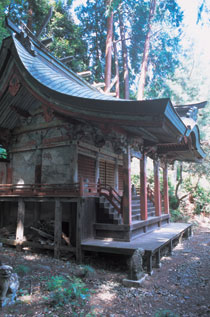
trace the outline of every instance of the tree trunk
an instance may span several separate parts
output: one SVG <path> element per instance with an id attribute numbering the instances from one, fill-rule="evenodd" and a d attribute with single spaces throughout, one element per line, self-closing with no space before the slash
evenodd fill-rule
<path id="1" fill-rule="evenodd" d="M 152 24 L 152 20 L 154 16 L 156 5 L 156 0 L 151 0 L 150 5 L 150 10 L 148 24 L 148 30 L 145 41 L 144 46 L 143 56 L 142 61 L 142 65 L 141 69 L 139 82 L 138 89 L 137 100 L 143 100 L 144 91 L 146 79 L 146 75 L 148 64 L 149 49 L 150 43 L 150 37 Z"/>
<path id="2" fill-rule="evenodd" d="M 128 55 L 126 43 L 125 36 L 125 28 L 123 20 L 122 11 L 122 7 L 121 5 L 119 12 L 119 16 L 120 32 L 122 47 L 123 62 L 124 80 L 124 97 L 125 99 L 129 99 L 129 77 L 128 60 Z"/>
<path id="3" fill-rule="evenodd" d="M 114 52 L 115 64 L 116 82 L 115 86 L 116 98 L 118 98 L 120 97 L 120 86 L 119 71 L 118 55 L 117 48 L 117 44 L 115 41 L 113 44 L 114 48 Z"/>
<path id="4" fill-rule="evenodd" d="M 111 73 L 112 55 L 112 46 L 113 28 L 113 11 L 111 11 L 107 19 L 107 29 L 106 48 L 106 52 L 105 50 L 106 57 L 105 76 L 105 91 L 109 90 L 109 87 L 111 83 Z M 111 6 L 111 4 L 112 0 L 108 0 L 107 2 L 107 6 Z"/>
<path id="5" fill-rule="evenodd" d="M 30 1 L 28 1 L 29 5 L 28 13 L 27 28 L 32 31 L 32 27 L 33 15 L 33 3 Z"/>

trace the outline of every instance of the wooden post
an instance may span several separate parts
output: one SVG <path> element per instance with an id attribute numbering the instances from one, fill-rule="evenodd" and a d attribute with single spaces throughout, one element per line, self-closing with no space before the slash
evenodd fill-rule
<path id="1" fill-rule="evenodd" d="M 142 158 L 140 161 L 140 206 L 141 220 L 147 220 L 148 216 L 147 213 L 148 213 L 147 194 L 147 181 L 146 168 L 147 158 L 145 154 L 142 154 Z"/>
<path id="2" fill-rule="evenodd" d="M 55 210 L 54 227 L 54 256 L 55 258 L 59 258 L 60 256 L 61 236 L 62 232 L 62 206 L 60 200 L 61 199 L 56 199 L 55 202 Z"/>
<path id="3" fill-rule="evenodd" d="M 123 154 L 123 223 L 126 224 L 130 225 L 132 221 L 132 217 L 131 198 L 131 163 L 130 152 L 130 148 L 128 145 L 127 153 L 125 154 Z"/>
<path id="4" fill-rule="evenodd" d="M 115 165 L 114 174 L 114 178 L 115 190 L 118 191 L 119 187 L 119 176 L 118 163 L 118 159 L 115 159 Z"/>
<path id="5" fill-rule="evenodd" d="M 169 202 L 168 185 L 168 166 L 167 161 L 164 162 L 163 173 L 163 181 L 164 197 L 164 212 L 165 214 L 169 214 Z"/>
<path id="6" fill-rule="evenodd" d="M 40 217 L 40 215 L 41 203 L 40 203 L 36 201 L 34 203 L 34 223 L 37 223 L 39 221 Z"/>
<path id="7" fill-rule="evenodd" d="M 81 224 L 82 217 L 83 217 L 85 213 L 84 214 L 85 203 L 84 199 L 80 198 L 78 201 L 77 206 L 77 213 L 76 230 L 76 262 L 78 263 L 82 263 L 83 257 L 81 245 L 81 239 L 82 241 L 81 234 L 81 230 L 82 222 Z"/>
<path id="8" fill-rule="evenodd" d="M 80 196 L 83 197 L 84 195 L 84 184 L 83 177 L 80 177 L 80 189 L 79 187 L 80 192 Z"/>
<path id="9" fill-rule="evenodd" d="M 0 227 L 3 227 L 4 225 L 4 216 L 5 206 L 5 202 L 1 202 L 0 205 Z"/>
<path id="10" fill-rule="evenodd" d="M 160 188 L 159 171 L 159 161 L 157 160 L 155 160 L 153 161 L 154 165 L 154 187 L 155 205 L 155 214 L 156 216 L 160 216 L 161 214 L 161 201 Z"/>
<path id="11" fill-rule="evenodd" d="M 25 209 L 25 203 L 23 199 L 24 198 L 19 198 L 18 201 L 18 205 L 17 220 L 16 237 L 17 242 L 18 240 L 18 245 L 19 243 L 20 245 L 24 238 L 24 227 Z"/>

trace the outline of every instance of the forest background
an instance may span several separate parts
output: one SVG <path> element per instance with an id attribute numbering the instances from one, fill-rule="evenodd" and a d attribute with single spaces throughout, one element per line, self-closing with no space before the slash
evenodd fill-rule
<path id="1" fill-rule="evenodd" d="M 170 98 L 175 105 L 188 104 L 199 102 L 210 99 L 210 77 L 209 73 L 210 65 L 208 37 L 204 49 L 199 48 L 198 41 L 195 41 L 195 36 L 190 35 L 189 26 L 185 16 L 186 11 L 179 5 L 181 1 L 161 0 L 148 0 L 144 1 L 128 0 L 85 0 L 80 5 L 78 0 L 57 1 L 53 0 L 1 0 L 0 5 L 0 46 L 3 39 L 10 35 L 5 26 L 5 15 L 9 16 L 19 26 L 20 21 L 24 22 L 32 32 L 42 40 L 49 38 L 53 39 L 48 45 L 48 50 L 59 59 L 63 59 L 68 67 L 77 72 L 89 71 L 86 80 L 118 98 L 135 99 L 140 100 L 158 98 Z M 210 215 L 210 127 L 209 122 L 210 102 L 206 107 L 199 112 L 198 122 L 200 129 L 202 146 L 207 155 L 203 163 L 176 163 L 171 169 L 176 170 L 176 178 L 171 177 L 170 183 L 170 205 L 172 216 L 175 220 L 188 213 L 202 213 Z M 194 4 L 194 14 L 191 21 L 194 26 L 193 32 L 199 31 L 199 35 L 206 35 L 210 30 L 210 0 L 197 0 Z M 139 179 L 139 173 L 134 173 L 132 180 L 134 184 L 138 185 Z M 48 23 L 43 28 L 43 21 L 48 15 Z M 152 187 L 152 175 L 149 175 L 149 181 Z"/>

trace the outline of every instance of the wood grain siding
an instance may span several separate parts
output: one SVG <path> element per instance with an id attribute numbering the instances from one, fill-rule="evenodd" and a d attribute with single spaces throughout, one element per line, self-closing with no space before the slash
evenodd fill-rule
<path id="1" fill-rule="evenodd" d="M 95 183 L 95 173 L 96 163 L 95 159 L 94 159 L 90 157 L 79 154 L 78 157 L 78 172 L 79 180 L 82 176 L 84 180 L 85 179 L 88 179 L 89 183 Z"/>
<path id="2" fill-rule="evenodd" d="M 101 160 L 99 165 L 100 171 L 100 180 L 102 184 L 107 184 L 113 187 L 114 189 L 115 181 L 114 183 L 115 168 L 115 164 L 104 160 Z"/>

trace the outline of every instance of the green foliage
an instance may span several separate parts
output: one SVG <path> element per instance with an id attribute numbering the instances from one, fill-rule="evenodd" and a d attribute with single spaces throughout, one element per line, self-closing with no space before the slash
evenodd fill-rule
<path id="1" fill-rule="evenodd" d="M 59 275 L 61 276 L 56 276 L 51 278 L 47 283 L 47 288 L 50 292 L 49 298 L 53 305 L 58 306 L 62 306 L 66 304 L 66 303 L 70 303 L 74 307 L 83 306 L 90 295 L 89 289 L 86 286 L 82 281 L 82 280 L 78 278 L 67 276 L 66 277 Z"/>
<path id="2" fill-rule="evenodd" d="M 92 78 L 93 81 L 104 81 L 105 61 L 105 55 L 106 33 L 106 4 L 104 0 L 100 0 L 96 1 L 87 0 L 86 5 L 79 6 L 77 9 L 77 16 L 81 23 L 82 33 L 82 39 L 87 43 L 88 47 L 88 62 L 91 69 L 93 75 Z"/>
<path id="3" fill-rule="evenodd" d="M 162 309 L 164 310 L 159 310 L 159 311 L 155 313 L 155 317 L 179 317 L 179 316 L 170 310 L 168 310 Z"/>
<path id="4" fill-rule="evenodd" d="M 183 17 L 183 13 L 175 1 L 160 1 L 157 2 L 155 14 L 152 23 L 152 33 L 150 36 L 150 42 L 147 71 L 145 96 L 148 98 L 169 97 L 171 93 L 170 88 L 168 84 L 168 80 L 173 78 L 176 69 L 179 63 L 180 55 L 181 51 L 180 42 L 181 29 L 180 27 Z M 140 72 L 143 54 L 144 44 L 147 34 L 149 26 L 148 24 L 150 1 L 141 2 L 131 1 L 136 3 L 131 7 L 135 8 L 135 12 L 128 17 L 131 25 L 131 35 L 132 39 L 129 48 L 129 52 L 131 60 L 131 65 L 135 75 Z"/>
<path id="5" fill-rule="evenodd" d="M 4 0 L 0 2 L 0 46 L 1 44 L 3 39 L 9 35 L 9 32 L 6 30 L 5 25 L 5 13 L 6 9 L 9 4 L 10 1 L 8 0 Z"/>
<path id="6" fill-rule="evenodd" d="M 29 267 L 25 265 L 21 264 L 17 266 L 14 271 L 18 274 L 21 275 L 26 275 L 31 271 L 30 267 Z"/>
<path id="7" fill-rule="evenodd" d="M 205 213 L 210 213 L 210 190 L 209 188 L 205 188 L 198 183 L 195 186 L 192 182 L 192 178 L 188 177 L 190 178 L 186 179 L 184 184 L 186 191 L 190 193 L 191 197 L 191 201 L 194 203 L 195 207 L 195 212 L 196 214 Z"/>
<path id="8" fill-rule="evenodd" d="M 8 157 L 6 149 L 5 149 L 0 146 L 0 159 L 7 159 Z"/>
<path id="9" fill-rule="evenodd" d="M 71 56 L 72 58 L 66 65 L 70 67 L 73 71 L 78 72 L 83 71 L 87 69 L 87 47 L 85 41 L 82 40 L 82 31 L 80 27 L 75 24 L 70 13 L 70 6 L 66 4 L 64 7 L 63 2 L 59 1 L 55 3 L 53 16 L 49 25 L 47 31 L 45 35 L 49 37 L 53 36 L 53 43 L 49 46 L 49 50 L 58 58 L 62 58 Z"/>
<path id="10" fill-rule="evenodd" d="M 32 13 L 32 32 L 35 34 L 38 30 L 50 8 L 50 5 L 53 6 L 53 15 L 51 20 L 45 29 L 41 38 L 52 37 L 54 42 L 49 46 L 49 49 L 56 57 L 61 58 L 68 56 L 72 56 L 72 60 L 67 64 L 72 70 L 77 72 L 86 70 L 87 66 L 87 49 L 85 41 L 82 40 L 82 31 L 80 27 L 75 24 L 70 13 L 70 6 L 73 1 L 68 1 L 65 3 L 62 1 L 52 1 L 50 4 L 48 0 L 36 0 L 32 1 L 20 0 L 15 0 L 9 1 L 5 0 L 0 3 L 0 43 L 9 34 L 4 25 L 5 15 L 6 14 L 10 17 L 12 21 L 18 25 L 23 22 L 27 25 L 30 9 Z"/>
<path id="11" fill-rule="evenodd" d="M 169 206 L 170 210 L 174 211 L 174 213 L 177 208 L 178 208 L 179 204 L 179 203 L 175 195 L 175 189 L 173 185 L 172 184 L 170 179 L 168 179 L 168 186 L 169 202 Z"/>
<path id="12" fill-rule="evenodd" d="M 131 183 L 135 185 L 137 187 L 139 187 L 140 183 L 140 175 L 133 174 L 135 175 L 131 175 Z"/>

